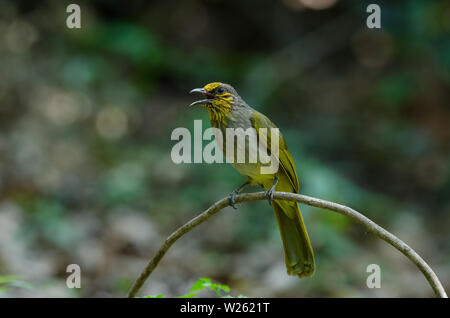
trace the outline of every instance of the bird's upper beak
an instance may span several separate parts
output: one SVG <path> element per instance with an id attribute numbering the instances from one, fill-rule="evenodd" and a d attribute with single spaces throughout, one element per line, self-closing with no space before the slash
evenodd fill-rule
<path id="1" fill-rule="evenodd" d="M 200 93 L 204 95 L 205 99 L 199 100 L 194 102 L 189 105 L 189 107 L 200 104 L 210 103 L 211 100 L 215 98 L 215 96 L 206 91 L 204 88 L 195 88 L 190 91 L 190 94 L 195 93 Z"/>

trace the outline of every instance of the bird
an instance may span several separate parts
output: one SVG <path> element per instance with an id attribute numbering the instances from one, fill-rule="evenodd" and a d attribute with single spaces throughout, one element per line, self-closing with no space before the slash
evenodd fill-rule
<path id="1" fill-rule="evenodd" d="M 278 163 L 278 170 L 273 173 L 261 173 L 261 168 L 264 164 L 260 161 L 252 162 L 248 160 L 241 162 L 235 160 L 231 162 L 235 169 L 246 178 L 246 182 L 231 193 L 228 198 L 231 206 L 235 208 L 235 197 L 244 188 L 249 185 L 258 185 L 264 188 L 266 197 L 273 209 L 279 229 L 283 245 L 287 274 L 297 276 L 301 278 L 312 276 L 315 270 L 314 254 L 298 203 L 282 200 L 273 200 L 273 193 L 277 191 L 299 193 L 299 184 L 297 174 L 292 156 L 288 149 L 283 135 L 279 132 L 278 154 L 274 156 Z M 201 88 L 192 89 L 190 93 L 202 94 L 204 98 L 191 103 L 190 107 L 200 105 L 208 110 L 211 126 L 225 136 L 228 128 L 238 128 L 254 130 L 258 138 L 262 137 L 263 128 L 266 128 L 266 141 L 265 145 L 270 153 L 272 149 L 269 141 L 272 136 L 272 128 L 278 128 L 268 117 L 249 106 L 231 85 L 219 82 L 212 82 Z M 219 142 L 220 138 L 215 137 L 216 143 L 227 158 L 227 149 L 226 144 L 229 140 Z M 235 150 L 239 147 L 244 147 L 247 159 L 250 151 L 256 151 L 247 142 L 245 145 L 237 145 L 233 146 Z M 235 157 L 237 151 L 233 151 Z"/>

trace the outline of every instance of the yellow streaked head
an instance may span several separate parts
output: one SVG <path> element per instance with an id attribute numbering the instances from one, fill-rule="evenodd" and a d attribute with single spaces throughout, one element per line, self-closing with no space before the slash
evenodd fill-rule
<path id="1" fill-rule="evenodd" d="M 206 85 L 202 88 L 199 88 L 191 90 L 191 93 L 196 92 L 204 94 L 205 99 L 200 100 L 193 103 L 189 105 L 192 106 L 199 104 L 204 107 L 208 109 L 210 117 L 211 122 L 223 122 L 235 103 L 240 100 L 240 99 L 233 87 L 227 84 L 222 83 L 218 82 L 213 82 Z"/>
<path id="2" fill-rule="evenodd" d="M 204 88 L 207 92 L 211 92 L 213 91 L 221 85 L 221 83 L 219 82 L 212 82 L 214 83 L 210 83 L 204 86 Z"/>

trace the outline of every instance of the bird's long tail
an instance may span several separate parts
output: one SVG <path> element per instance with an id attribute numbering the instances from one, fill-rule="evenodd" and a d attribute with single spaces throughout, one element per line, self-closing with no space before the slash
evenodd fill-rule
<path id="1" fill-rule="evenodd" d="M 293 202 L 279 201 L 274 201 L 273 206 L 274 212 L 276 217 L 284 247 L 285 259 L 288 275 L 297 275 L 301 278 L 313 275 L 315 267 L 314 262 L 314 256 L 311 244 L 297 203 Z"/>

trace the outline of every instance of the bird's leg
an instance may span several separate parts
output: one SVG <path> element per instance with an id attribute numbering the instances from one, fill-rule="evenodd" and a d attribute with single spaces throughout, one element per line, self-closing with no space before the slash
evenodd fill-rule
<path id="1" fill-rule="evenodd" d="M 279 178 L 275 177 L 274 182 L 271 188 L 268 189 L 265 193 L 266 198 L 268 199 L 269 205 L 272 205 L 273 197 L 277 183 L 278 183 L 278 179 Z"/>
<path id="2" fill-rule="evenodd" d="M 250 183 L 248 180 L 247 182 L 243 184 L 239 187 L 234 190 L 230 195 L 228 199 L 229 199 L 229 203 L 234 209 L 238 209 L 235 206 L 235 199 L 236 195 L 240 193 L 246 186 L 250 185 Z"/>

